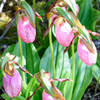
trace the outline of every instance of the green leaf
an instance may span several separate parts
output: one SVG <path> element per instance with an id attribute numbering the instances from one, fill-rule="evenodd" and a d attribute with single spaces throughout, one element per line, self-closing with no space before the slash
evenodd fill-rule
<path id="1" fill-rule="evenodd" d="M 60 78 L 64 78 L 71 79 L 71 65 L 69 59 L 67 51 L 65 54 L 64 52 L 63 61 L 62 71 L 60 77 Z M 70 87 L 72 82 L 70 81 L 65 81 L 67 82 L 59 83 L 58 82 L 58 87 L 63 94 L 65 98 L 66 95 L 69 95 Z M 59 60 L 60 63 L 61 59 L 59 59 L 61 57 L 58 58 Z M 59 53 L 59 55 L 60 55 L 60 54 Z M 58 62 L 58 64 L 59 64 L 59 63 Z M 66 89 L 67 89 L 67 90 L 66 91 Z"/>
<path id="2" fill-rule="evenodd" d="M 98 11 L 92 7 L 92 0 L 80 0 L 79 4 L 80 6 L 79 18 L 82 24 L 86 26 L 86 28 L 90 30 L 95 31 L 95 26 L 97 21 L 100 17 L 100 11 Z"/>
<path id="3" fill-rule="evenodd" d="M 66 56 L 64 56 L 64 51 L 65 47 L 63 47 L 59 44 L 58 44 L 56 40 L 53 44 L 54 54 L 55 63 L 56 71 L 56 78 L 60 78 L 60 77 L 64 70 L 66 73 L 68 67 L 68 71 L 70 71 L 70 68 L 69 70 L 70 65 L 68 55 L 66 51 Z M 53 77 L 52 66 L 52 65 L 51 61 L 52 63 L 50 47 L 48 47 L 43 56 L 41 59 L 40 64 L 40 70 L 43 69 L 46 71 L 44 72 L 50 72 L 51 73 L 51 77 Z M 66 65 L 64 65 L 64 60 L 66 59 L 67 60 L 66 63 Z"/>
<path id="4" fill-rule="evenodd" d="M 32 92 L 38 87 L 36 86 L 40 86 L 39 85 L 35 77 L 33 77 L 30 81 L 27 86 L 27 90 L 25 95 L 27 99 L 28 96 L 30 96 L 30 92 Z"/>
<path id="5" fill-rule="evenodd" d="M 96 65 L 97 64 L 100 69 L 100 53 L 98 53 L 97 61 Z"/>
<path id="6" fill-rule="evenodd" d="M 56 73 L 56 78 L 65 78 L 70 79 L 71 73 L 71 66 L 69 60 L 68 53 L 66 53 L 68 52 L 64 53 L 65 47 L 64 47 L 57 43 L 57 42 L 56 40 L 53 44 L 54 54 L 55 61 Z M 51 64 L 52 59 L 51 58 L 50 47 L 48 47 L 43 56 L 41 59 L 40 65 L 40 69 L 44 69 L 46 72 L 50 72 L 52 77 L 53 77 L 52 74 L 53 76 L 52 67 L 52 62 Z M 69 88 L 69 86 L 71 83 L 72 82 L 67 82 L 61 83 L 55 82 L 55 85 L 58 86 L 59 90 L 60 89 L 64 96 L 65 96 L 65 92 L 66 90 L 64 85 L 66 84 Z M 69 89 L 70 91 L 70 88 Z"/>
<path id="7" fill-rule="evenodd" d="M 5 93 L 0 96 L 6 100 L 10 100 L 10 97 Z"/>
<path id="8" fill-rule="evenodd" d="M 16 96 L 18 97 L 13 97 L 12 100 L 27 100 L 25 98 L 21 96 Z M 10 100 L 10 97 L 5 93 L 0 96 L 6 100 Z"/>
<path id="9" fill-rule="evenodd" d="M 15 48 L 15 44 L 12 45 L 6 49 L 2 55 L 3 56 L 7 55 L 6 54 L 6 53 L 10 53 L 13 52 L 14 48 Z"/>
<path id="10" fill-rule="evenodd" d="M 26 11 L 29 16 L 30 16 L 31 20 L 30 23 L 32 21 L 33 24 L 31 25 L 35 25 L 35 13 L 28 3 L 26 1 L 22 1 L 22 7 L 25 8 Z"/>
<path id="11" fill-rule="evenodd" d="M 76 52 L 75 56 L 76 60 L 75 58 L 75 81 L 73 91 L 71 99 L 72 98 L 71 100 L 81 100 L 82 97 L 86 89 L 91 82 L 92 80 L 92 67 L 87 66 L 87 65 L 80 61 L 79 57 L 78 56 Z M 70 93 L 70 90 L 68 90 L 70 87 L 70 83 L 67 87 L 66 85 L 65 88 L 66 99 L 67 99 L 71 98 L 68 96 L 71 96 L 67 93 Z M 71 61 L 72 63 L 72 60 Z"/>
<path id="12" fill-rule="evenodd" d="M 72 100 L 81 100 L 82 97 L 86 89 L 91 82 L 92 80 L 92 72 L 91 67 L 88 66 L 83 63 L 82 63 L 80 67 L 79 65 L 79 68 L 75 78 L 76 78 L 75 81 L 73 93 Z"/>
<path id="13" fill-rule="evenodd" d="M 26 44 L 26 68 L 30 73 L 35 74 L 35 73 L 39 72 L 40 59 L 36 49 L 32 43 L 28 44 Z M 28 81 L 29 81 L 31 77 L 28 75 Z"/>
<path id="14" fill-rule="evenodd" d="M 92 73 L 94 77 L 100 85 L 100 67 L 96 65 L 93 65 L 92 68 Z"/>
<path id="15" fill-rule="evenodd" d="M 11 100 L 27 100 L 25 98 L 21 96 L 16 96 L 18 97 L 15 97 Z"/>
<path id="16" fill-rule="evenodd" d="M 43 89 L 42 88 L 38 90 L 31 100 L 42 100 L 42 93 Z"/>

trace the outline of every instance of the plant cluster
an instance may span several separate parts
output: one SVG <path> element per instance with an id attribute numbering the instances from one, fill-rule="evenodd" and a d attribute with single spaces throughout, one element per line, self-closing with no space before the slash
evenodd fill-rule
<path id="1" fill-rule="evenodd" d="M 0 59 L 0 63 L 1 77 L 3 77 L 3 87 L 5 91 L 5 94 L 2 94 L 2 97 L 8 100 L 8 99 L 17 100 L 39 100 L 41 99 L 40 95 L 42 91 L 42 99 L 44 100 L 81 100 L 83 94 L 85 90 L 90 83 L 92 79 L 92 66 L 96 66 L 97 58 L 97 50 L 94 43 L 93 42 L 90 33 L 94 36 L 100 36 L 100 34 L 87 29 L 81 22 L 79 19 L 80 8 L 79 7 L 75 0 L 58 0 L 53 4 L 50 6 L 50 10 L 47 14 L 48 24 L 48 29 L 47 29 L 45 34 L 44 35 L 44 39 L 48 32 L 49 36 L 49 40 L 50 46 L 46 51 L 41 59 L 40 58 L 35 47 L 33 44 L 34 40 L 35 41 L 37 29 L 36 26 L 36 17 L 40 19 L 42 23 L 43 21 L 42 17 L 24 0 L 20 0 L 22 1 L 16 1 L 18 4 L 16 15 L 14 18 L 16 21 L 18 37 L 18 43 L 14 45 L 13 45 L 6 50 Z M 69 58 L 70 53 L 68 53 L 70 46 L 72 47 L 71 54 L 72 56 Z M 52 44 L 52 32 L 56 40 Z M 77 45 L 74 44 L 74 41 L 78 38 Z M 77 47 L 77 53 L 75 53 L 74 47 Z"/>

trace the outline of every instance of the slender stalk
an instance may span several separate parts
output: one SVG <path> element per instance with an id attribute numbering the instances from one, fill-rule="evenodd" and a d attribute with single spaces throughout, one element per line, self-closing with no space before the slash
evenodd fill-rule
<path id="1" fill-rule="evenodd" d="M 42 37 L 41 30 L 39 22 L 39 20 L 40 19 L 36 18 L 36 26 L 39 34 L 40 40 L 41 44 L 42 42 Z M 33 6 L 35 12 L 36 10 L 36 0 L 33 0 Z"/>
<path id="2" fill-rule="evenodd" d="M 23 56 L 21 43 L 20 37 L 18 36 L 19 45 L 20 53 L 21 62 L 21 66 L 23 66 Z"/>
<path id="3" fill-rule="evenodd" d="M 41 44 L 42 42 L 42 37 L 41 30 L 39 22 L 39 20 L 40 19 L 36 18 L 36 22 L 37 28 L 38 32 L 37 30 L 39 36 L 40 42 Z"/>
<path id="4" fill-rule="evenodd" d="M 19 36 L 18 37 L 19 44 L 20 54 L 20 62 L 21 66 L 25 65 L 23 63 L 23 56 L 22 49 L 21 40 Z M 26 84 L 25 81 L 25 74 L 26 73 L 22 72 L 22 77 L 23 83 L 24 89 Z"/>
<path id="5" fill-rule="evenodd" d="M 72 62 L 73 60 L 72 69 L 72 83 L 71 90 L 69 96 L 70 94 L 69 99 L 70 100 L 72 100 L 72 96 L 74 84 L 75 78 L 75 59 L 74 46 L 74 42 L 72 45 Z"/>
<path id="6" fill-rule="evenodd" d="M 35 11 L 36 9 L 36 2 L 37 1 L 33 0 L 33 7 Z"/>
<path id="7" fill-rule="evenodd" d="M 55 78 L 55 68 L 54 57 L 53 48 L 52 39 L 51 26 L 51 17 L 49 20 L 49 40 L 51 53 L 52 61 L 53 73 L 53 78 Z"/>

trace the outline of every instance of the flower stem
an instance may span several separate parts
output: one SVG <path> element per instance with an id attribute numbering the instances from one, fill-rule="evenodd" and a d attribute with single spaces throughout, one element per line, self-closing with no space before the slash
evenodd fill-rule
<path id="1" fill-rule="evenodd" d="M 19 44 L 20 54 L 20 62 L 21 66 L 25 65 L 23 63 L 23 54 L 22 49 L 21 40 L 19 36 L 18 37 Z M 23 71 L 22 74 L 23 85 L 25 88 L 26 83 L 25 82 L 25 73 Z"/>
<path id="2" fill-rule="evenodd" d="M 49 18 L 49 40 L 51 53 L 52 61 L 53 74 L 53 78 L 55 78 L 55 68 L 54 57 L 53 48 L 52 39 L 51 26 L 50 27 L 51 23 L 51 18 Z"/>
<path id="3" fill-rule="evenodd" d="M 33 0 L 33 7 L 35 11 L 36 9 L 36 2 L 37 1 Z"/>
<path id="4" fill-rule="evenodd" d="M 72 96 L 74 84 L 75 78 L 75 59 L 74 46 L 74 42 L 72 45 L 72 62 L 73 60 L 72 67 L 72 84 L 70 93 L 70 97 L 69 100 L 72 100 Z"/>

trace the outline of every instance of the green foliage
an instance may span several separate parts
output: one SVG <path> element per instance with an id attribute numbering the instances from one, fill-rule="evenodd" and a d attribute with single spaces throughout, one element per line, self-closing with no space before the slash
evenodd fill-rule
<path id="1" fill-rule="evenodd" d="M 98 52 L 97 64 L 92 66 L 92 73 L 94 77 L 100 85 L 100 54 Z"/>
<path id="2" fill-rule="evenodd" d="M 30 97 L 30 93 L 35 90 L 38 85 L 38 83 L 35 77 L 31 78 L 31 79 L 27 86 L 27 90 L 25 95 L 26 99 L 29 95 Z"/>
<path id="3" fill-rule="evenodd" d="M 97 21 L 100 17 L 100 11 L 98 11 L 92 7 L 92 0 L 80 0 L 79 4 L 80 8 L 79 14 L 79 18 L 82 24 L 85 25 L 86 28 L 93 31 L 95 30 L 96 23 Z"/>
<path id="4" fill-rule="evenodd" d="M 76 65 L 77 69 L 76 67 L 76 73 L 74 87 L 72 98 L 72 100 L 81 100 L 82 97 L 86 89 L 91 82 L 92 80 L 92 69 L 91 71 L 92 67 L 88 66 L 82 62 L 80 60 L 77 56 L 76 54 L 77 62 L 76 60 Z"/>
<path id="5" fill-rule="evenodd" d="M 95 66 L 92 66 L 92 73 L 94 77 L 100 85 L 100 69 L 97 65 L 93 65 Z"/>
<path id="6" fill-rule="evenodd" d="M 25 98 L 21 96 L 17 96 L 17 97 L 12 98 L 12 100 L 27 100 Z M 2 97 L 6 100 L 10 100 L 9 96 L 6 94 L 2 94 L 1 97 Z"/>
<path id="7" fill-rule="evenodd" d="M 55 41 L 53 46 L 54 48 L 55 65 L 56 69 L 56 78 L 60 78 L 60 76 L 66 72 L 67 74 L 67 72 L 70 73 L 69 66 L 70 68 L 70 64 L 68 60 L 69 60 L 68 54 L 64 54 L 64 50 L 65 48 L 61 46 L 61 45 L 56 42 Z M 48 47 L 43 56 L 41 59 L 40 66 L 40 70 L 43 69 L 46 71 L 51 73 L 51 77 L 53 77 L 52 66 L 51 60 L 52 62 L 50 51 L 50 47 Z M 63 61 L 66 59 L 67 63 L 66 63 Z M 64 55 L 67 55 L 65 57 L 66 58 L 64 59 Z"/>

